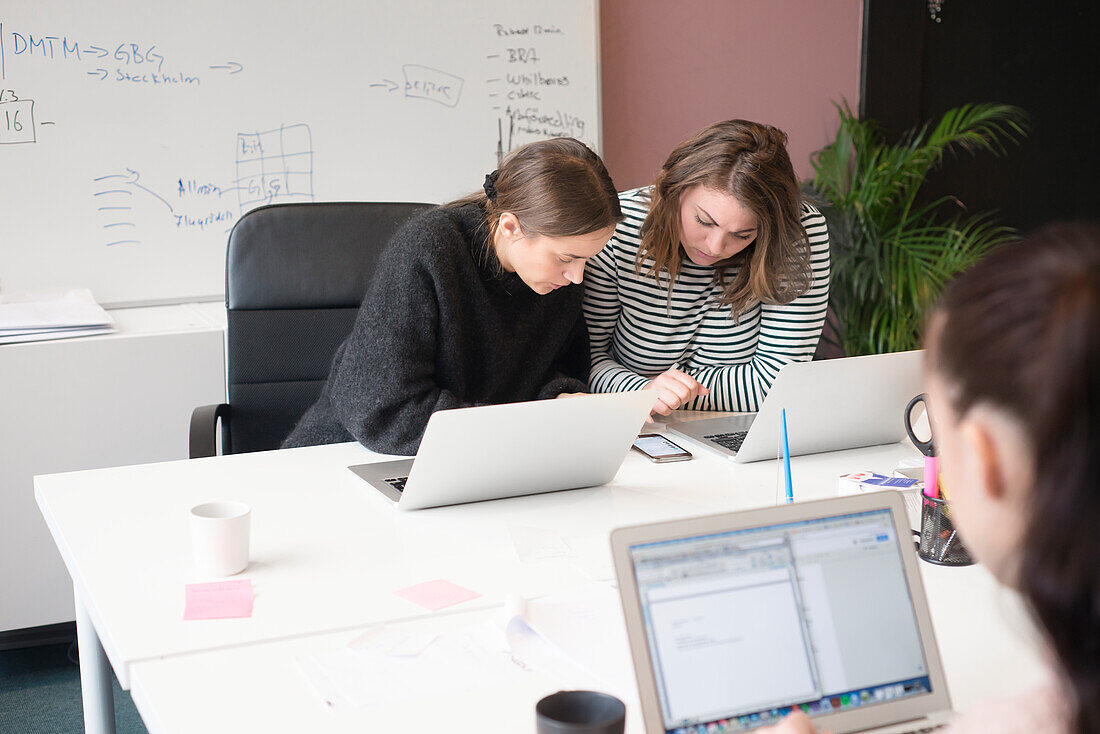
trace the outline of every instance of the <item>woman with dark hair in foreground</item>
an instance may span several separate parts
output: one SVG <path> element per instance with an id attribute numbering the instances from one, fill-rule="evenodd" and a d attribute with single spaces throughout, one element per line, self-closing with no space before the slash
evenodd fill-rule
<path id="1" fill-rule="evenodd" d="M 949 497 L 965 544 L 1000 582 L 1018 589 L 1029 604 L 1049 646 L 1055 670 L 1041 690 L 977 706 L 949 727 L 952 733 L 1100 733 L 1100 226 L 1063 223 L 1045 228 L 1023 242 L 999 249 L 950 285 L 928 323 L 926 382 L 945 495 Z M 776 734 L 814 732 L 810 719 L 796 713 L 771 730 Z"/>

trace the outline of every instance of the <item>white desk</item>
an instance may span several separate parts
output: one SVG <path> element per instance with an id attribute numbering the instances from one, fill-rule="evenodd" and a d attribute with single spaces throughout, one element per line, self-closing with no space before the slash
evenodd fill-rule
<path id="1" fill-rule="evenodd" d="M 422 581 L 442 577 L 483 594 L 458 608 L 464 612 L 499 606 L 507 593 L 533 598 L 612 577 L 608 533 L 616 526 L 773 504 L 776 497 L 776 462 L 739 465 L 705 454 L 690 462 L 654 465 L 632 451 L 613 483 L 602 487 L 408 513 L 396 512 L 344 468 L 374 455 L 355 444 L 329 446 L 36 477 L 36 498 L 73 580 L 77 600 L 86 724 L 88 732 L 113 731 L 107 661 L 127 690 L 137 663 L 162 659 L 203 660 L 206 654 L 247 662 L 260 643 L 297 644 L 310 636 L 429 616 L 423 609 L 393 596 L 392 591 Z M 253 579 L 258 594 L 251 619 L 183 622 L 183 584 L 196 580 L 191 571 L 187 508 L 211 499 L 236 499 L 252 505 L 252 563 L 243 576 Z M 890 470 L 900 457 L 914 455 L 911 447 L 902 444 L 795 458 L 792 465 L 797 500 L 835 496 L 837 475 L 859 469 Z M 580 556 L 579 560 L 523 565 L 514 550 L 512 530 L 525 527 L 549 530 L 562 535 Z"/>
<path id="2" fill-rule="evenodd" d="M 355 638 L 360 631 L 327 634 L 134 664 L 131 694 L 150 734 L 173 732 L 203 732 L 207 734 L 250 732 L 429 732 L 534 732 L 534 705 L 540 698 L 563 688 L 559 682 L 537 670 L 527 673 L 519 669 L 503 686 L 498 680 L 486 685 L 475 682 L 472 689 L 456 680 L 455 690 L 432 696 L 430 700 L 395 699 L 381 706 L 340 711 L 327 709 L 295 662 L 298 656 L 333 652 Z M 445 633 L 466 625 L 493 624 L 499 608 L 400 623 L 402 630 L 426 627 Z M 607 689 L 597 681 L 582 677 L 570 682 L 570 688 Z M 642 732 L 635 708 L 627 711 L 628 733 Z"/>
<path id="3" fill-rule="evenodd" d="M 358 629 L 134 664 L 131 692 L 150 734 L 202 731 L 206 734 L 235 734 L 239 731 L 340 733 L 387 731 L 511 732 L 534 731 L 534 706 L 541 697 L 564 688 L 593 688 L 614 693 L 627 703 L 627 734 L 639 734 L 644 730 L 635 691 L 609 690 L 606 682 L 582 673 L 566 681 L 517 667 L 507 682 L 454 690 L 440 694 L 433 689 L 429 707 L 413 697 L 376 706 L 328 711 L 295 662 L 299 656 L 328 653 L 343 647 L 360 633 Z M 956 710 L 964 711 L 981 698 L 1024 690 L 1038 683 L 1039 670 L 1028 634 L 1029 627 L 1016 594 L 1000 590 L 983 567 L 948 568 L 920 564 L 942 654 L 948 686 Z M 462 625 L 491 624 L 499 610 L 484 610 L 398 624 L 401 629 L 425 629 L 443 633 Z"/>

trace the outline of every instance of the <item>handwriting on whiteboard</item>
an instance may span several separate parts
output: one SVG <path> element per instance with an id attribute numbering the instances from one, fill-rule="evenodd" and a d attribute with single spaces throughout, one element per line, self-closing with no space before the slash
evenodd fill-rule
<path id="1" fill-rule="evenodd" d="M 202 78 L 197 71 L 172 68 L 165 70 L 167 58 L 158 48 L 156 43 L 129 40 L 105 42 L 97 38 L 94 42 L 61 34 L 37 33 L 24 30 L 5 30 L 0 22 L 0 80 L 6 79 L 8 63 L 66 65 L 77 71 L 82 71 L 89 80 L 126 85 L 171 86 L 193 87 L 201 85 Z M 208 65 L 209 69 L 228 75 L 240 73 L 244 67 L 239 62 L 220 60 Z"/>
<path id="2" fill-rule="evenodd" d="M 241 214 L 260 204 L 313 201 L 313 156 L 311 131 L 307 124 L 294 124 L 260 132 L 238 133 L 236 151 L 236 174 L 235 185 Z"/>
<path id="3" fill-rule="evenodd" d="M 382 89 L 389 93 L 402 91 L 405 99 L 422 99 L 432 101 L 448 107 L 455 107 L 460 101 L 464 82 L 463 78 L 431 67 L 414 64 L 404 64 L 402 68 L 403 84 L 388 78 L 368 84 L 369 88 Z"/>
<path id="4" fill-rule="evenodd" d="M 36 141 L 34 110 L 34 101 L 30 99 L 20 99 L 10 90 L 0 90 L 0 144 L 32 143 Z"/>
<path id="5" fill-rule="evenodd" d="M 485 55 L 490 67 L 486 83 L 492 110 L 496 113 L 497 159 L 502 159 L 504 153 L 519 145 L 532 140 L 564 136 L 584 139 L 590 128 L 585 119 L 566 107 L 569 97 L 563 90 L 571 86 L 570 76 L 559 66 L 564 62 L 562 38 L 567 35 L 567 30 L 556 24 L 520 24 L 490 23 L 489 52 Z"/>
<path id="6" fill-rule="evenodd" d="M 110 247 L 143 245 L 143 232 L 151 229 L 201 232 L 211 230 L 227 232 L 241 215 L 258 205 L 313 201 L 312 166 L 313 154 L 310 127 L 305 124 L 295 124 L 262 131 L 239 133 L 236 138 L 235 177 L 228 185 L 200 176 L 143 176 L 142 171 L 129 167 L 104 173 L 92 180 L 92 200 L 104 237 L 101 244 Z"/>

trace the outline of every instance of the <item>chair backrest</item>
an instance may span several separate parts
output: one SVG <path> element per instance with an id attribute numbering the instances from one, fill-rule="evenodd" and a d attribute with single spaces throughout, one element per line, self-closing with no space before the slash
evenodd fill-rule
<path id="1" fill-rule="evenodd" d="M 835 299 L 831 296 L 828 304 L 825 322 L 821 336 L 813 358 L 815 360 L 842 358 L 846 356 L 843 344 L 843 327 L 833 305 Z M 845 236 L 841 226 L 841 220 L 837 210 L 828 204 L 824 196 L 815 190 L 810 182 L 805 182 L 802 189 L 804 194 L 825 218 L 830 240 L 830 248 L 835 252 L 840 242 Z"/>
<path id="2" fill-rule="evenodd" d="M 316 400 L 329 372 L 334 352 L 349 333 L 381 250 L 398 228 L 413 215 L 433 205 L 418 203 L 304 203 L 266 206 L 250 211 L 237 222 L 230 234 L 227 251 L 226 286 L 228 358 L 227 390 L 231 414 L 227 438 L 233 454 L 277 448 L 308 407 Z"/>

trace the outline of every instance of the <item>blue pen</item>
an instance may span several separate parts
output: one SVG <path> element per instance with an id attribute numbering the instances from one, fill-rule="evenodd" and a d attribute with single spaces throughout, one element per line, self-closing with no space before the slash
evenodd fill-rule
<path id="1" fill-rule="evenodd" d="M 782 457 L 784 464 L 785 496 L 786 503 L 791 503 L 794 501 L 793 494 L 788 437 L 786 415 L 785 409 L 781 409 L 782 449 Z"/>

